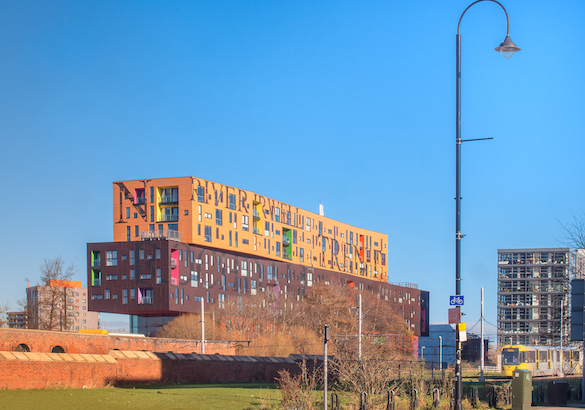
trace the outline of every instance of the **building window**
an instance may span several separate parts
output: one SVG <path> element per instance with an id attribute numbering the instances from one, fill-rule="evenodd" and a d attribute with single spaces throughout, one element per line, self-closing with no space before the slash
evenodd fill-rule
<path id="1" fill-rule="evenodd" d="M 248 231 L 249 229 L 249 224 L 248 226 L 249 218 L 247 215 L 242 215 L 242 230 L 244 231 Z"/>
<path id="2" fill-rule="evenodd" d="M 135 250 L 130 250 L 130 265 L 135 265 Z"/>
<path id="3" fill-rule="evenodd" d="M 311 229 L 311 220 L 308 216 L 306 219 L 306 231 L 310 231 Z"/>
<path id="4" fill-rule="evenodd" d="M 126 210 L 126 219 L 130 219 L 130 207 L 127 207 Z"/>
<path id="5" fill-rule="evenodd" d="M 111 290 L 107 289 L 105 291 L 105 299 L 110 299 L 110 291 Z"/>
<path id="6" fill-rule="evenodd" d="M 139 251 L 139 259 L 142 260 L 144 259 L 144 251 L 145 250 L 141 249 Z"/>
<path id="7" fill-rule="evenodd" d="M 107 251 L 107 266 L 117 266 L 117 251 Z"/>
<path id="8" fill-rule="evenodd" d="M 202 186 L 198 186 L 197 192 L 198 196 L 198 202 L 205 202 L 205 188 Z"/>
<path id="9" fill-rule="evenodd" d="M 156 259 L 161 259 L 161 250 L 162 249 L 158 248 L 156 250 Z"/>
<path id="10" fill-rule="evenodd" d="M 156 272 L 157 277 L 156 278 L 156 282 L 157 284 L 161 284 L 162 280 L 161 268 L 157 268 L 157 274 Z"/>
<path id="11" fill-rule="evenodd" d="M 222 210 L 216 210 L 216 225 L 222 226 Z"/>
<path id="12" fill-rule="evenodd" d="M 134 288 L 133 287 L 130 291 L 132 292 L 130 292 L 131 296 L 131 299 L 135 299 L 136 295 L 136 292 Z"/>
<path id="13" fill-rule="evenodd" d="M 130 279 L 133 280 L 135 279 L 135 269 L 131 269 L 130 274 Z"/>
<path id="14" fill-rule="evenodd" d="M 155 222 L 155 219 L 154 206 L 150 206 L 150 222 Z"/>
<path id="15" fill-rule="evenodd" d="M 137 237 L 139 236 L 139 226 L 135 226 L 134 229 L 135 233 L 134 231 L 134 236 Z"/>
<path id="16" fill-rule="evenodd" d="M 178 224 L 168 224 L 168 230 L 174 231 L 178 231 Z"/>
<path id="17" fill-rule="evenodd" d="M 127 237 L 127 241 L 130 241 L 131 239 L 131 228 L 132 227 L 128 226 L 126 228 L 127 233 L 126 231 Z"/>
<path id="18" fill-rule="evenodd" d="M 150 203 L 154 203 L 154 187 L 150 187 Z"/>
<path id="19" fill-rule="evenodd" d="M 235 210 L 236 208 L 236 198 L 235 194 L 229 194 L 228 201 L 228 205 L 229 209 Z"/>
<path id="20" fill-rule="evenodd" d="M 204 226 L 204 230 L 205 234 L 204 239 L 206 242 L 211 242 L 211 227 L 209 226 Z"/>

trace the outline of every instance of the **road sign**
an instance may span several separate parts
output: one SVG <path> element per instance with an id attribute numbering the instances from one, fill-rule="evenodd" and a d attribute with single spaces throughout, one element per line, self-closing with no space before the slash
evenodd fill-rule
<path id="1" fill-rule="evenodd" d="M 449 304 L 452 306 L 463 306 L 464 304 L 464 296 L 462 295 L 451 295 L 450 297 Z"/>
<path id="2" fill-rule="evenodd" d="M 460 323 L 461 317 L 461 309 L 459 308 L 450 308 L 448 311 L 449 324 L 455 324 Z"/>

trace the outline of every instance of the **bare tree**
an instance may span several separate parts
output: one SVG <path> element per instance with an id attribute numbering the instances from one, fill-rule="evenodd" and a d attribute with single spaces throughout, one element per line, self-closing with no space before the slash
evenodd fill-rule
<path id="1" fill-rule="evenodd" d="M 67 312 L 67 304 L 68 282 L 77 271 L 76 265 L 72 264 L 67 267 L 60 256 L 56 258 L 46 258 L 40 268 L 41 275 L 40 280 L 43 285 L 27 289 L 27 298 L 25 311 L 29 328 L 34 328 L 44 330 L 60 330 L 67 329 L 68 325 Z"/>
<path id="2" fill-rule="evenodd" d="M 573 215 L 573 220 L 568 223 L 563 223 L 559 220 L 558 222 L 561 228 L 561 236 L 558 241 L 564 245 L 570 247 L 574 249 L 585 249 L 585 211 L 579 216 Z"/>
<path id="3" fill-rule="evenodd" d="M 7 303 L 5 304 L 0 304 L 0 327 L 6 327 L 8 326 L 8 322 L 7 313 L 8 312 L 10 308 L 8 304 Z"/>

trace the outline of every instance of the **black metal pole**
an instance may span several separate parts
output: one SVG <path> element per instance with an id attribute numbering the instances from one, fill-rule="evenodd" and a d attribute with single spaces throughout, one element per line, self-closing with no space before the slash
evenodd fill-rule
<path id="1" fill-rule="evenodd" d="M 461 240 L 462 236 L 461 231 L 461 137 L 461 36 L 457 32 L 456 39 L 456 198 L 456 246 L 455 255 L 456 259 L 455 274 L 455 295 L 461 295 Z M 457 327 L 455 340 L 456 344 L 455 388 L 455 397 L 454 410 L 461 410 L 462 402 L 461 352 L 461 345 L 459 333 L 459 329 Z"/>

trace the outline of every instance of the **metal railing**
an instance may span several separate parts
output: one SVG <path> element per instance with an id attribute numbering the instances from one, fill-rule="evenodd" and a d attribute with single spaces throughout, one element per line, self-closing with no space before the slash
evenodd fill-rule
<path id="1" fill-rule="evenodd" d="M 140 236 L 141 240 L 151 240 L 164 239 L 178 241 L 180 242 L 182 240 L 182 236 L 181 232 L 172 230 L 164 230 L 160 231 L 141 231 Z"/>
<path id="2" fill-rule="evenodd" d="M 165 215 L 161 215 L 161 221 L 164 222 L 176 222 L 180 219 L 179 218 L 178 214 L 170 214 L 172 215 L 167 214 Z"/>
<path id="3" fill-rule="evenodd" d="M 159 203 L 163 204 L 172 203 L 178 203 L 178 195 L 171 195 L 169 196 L 162 196 Z"/>

